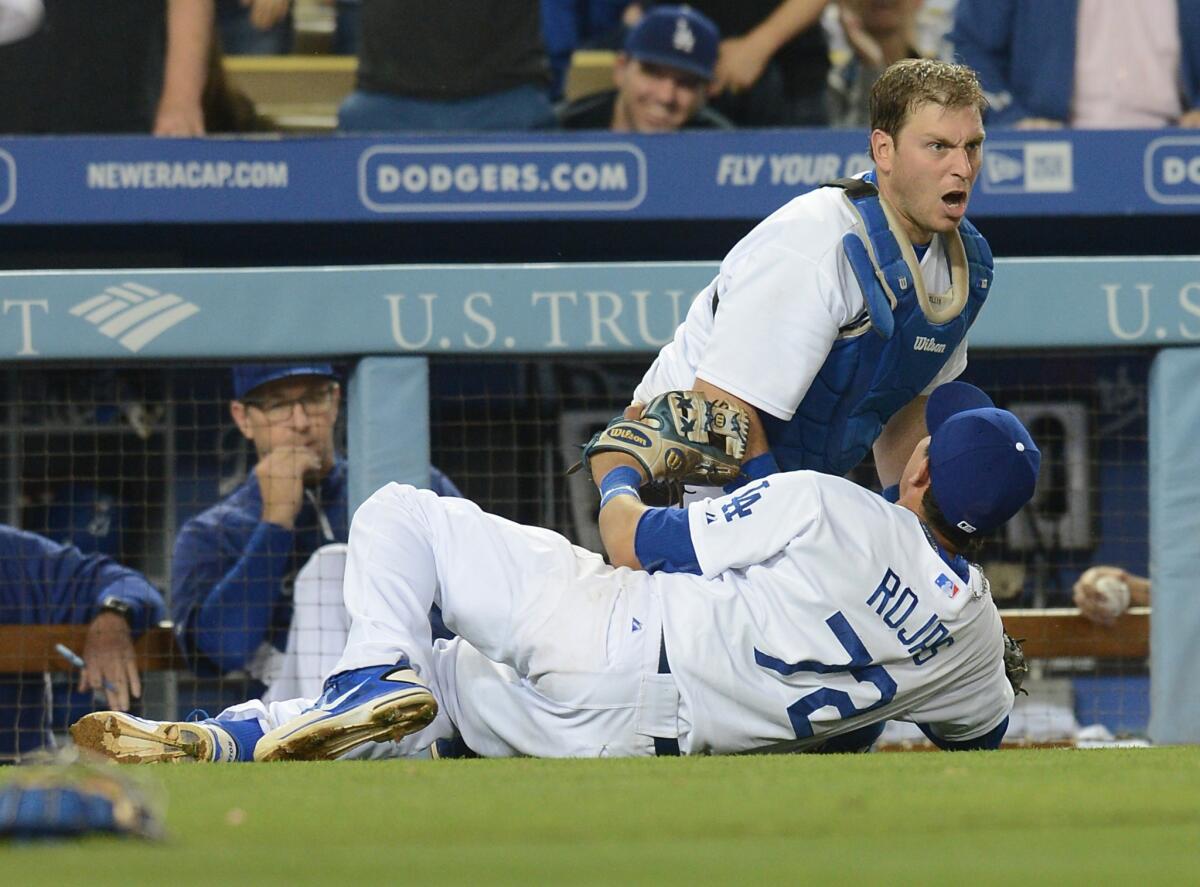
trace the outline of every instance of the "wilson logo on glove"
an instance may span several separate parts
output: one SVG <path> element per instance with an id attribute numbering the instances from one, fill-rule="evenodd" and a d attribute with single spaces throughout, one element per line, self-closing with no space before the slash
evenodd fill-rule
<path id="1" fill-rule="evenodd" d="M 646 448 L 651 447 L 651 440 L 645 435 L 631 428 L 627 427 L 616 426 L 610 429 L 610 433 L 613 438 L 618 439 L 639 447 Z"/>
<path id="2" fill-rule="evenodd" d="M 590 459 L 595 453 L 620 451 L 635 460 L 652 483 L 678 484 L 723 485 L 738 477 L 745 452 L 750 417 L 743 408 L 722 400 L 710 401 L 703 394 L 693 391 L 669 391 L 655 398 L 646 405 L 639 419 L 618 417 L 583 446 L 582 459 L 569 473 L 587 465 L 590 476 Z"/>
<path id="3" fill-rule="evenodd" d="M 666 453 L 664 457 L 664 463 L 668 471 L 682 471 L 685 467 L 685 463 L 683 453 L 677 448 L 671 448 Z"/>

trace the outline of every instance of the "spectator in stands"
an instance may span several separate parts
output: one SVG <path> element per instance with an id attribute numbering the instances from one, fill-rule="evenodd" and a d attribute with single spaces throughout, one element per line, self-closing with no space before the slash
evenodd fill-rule
<path id="1" fill-rule="evenodd" d="M 639 20 L 644 11 L 641 3 L 628 0 L 541 0 L 542 34 L 552 74 L 551 96 L 556 101 L 562 99 L 567 73 L 571 64 L 573 53 L 578 49 L 616 50 L 623 48 L 627 29 Z"/>
<path id="2" fill-rule="evenodd" d="M 213 24 L 213 0 L 46 0 L 43 25 L 28 38 L 0 48 L 0 132 L 28 134 L 84 133 L 151 133 L 167 136 L 193 136 L 204 134 L 201 101 Z"/>
<path id="3" fill-rule="evenodd" d="M 100 554 L 86 555 L 73 546 L 58 544 L 44 537 L 0 524 L 0 624 L 17 625 L 87 624 L 88 630 L 81 653 L 85 664 L 78 685 L 81 691 L 93 690 L 110 706 L 125 711 L 142 692 L 134 654 L 133 639 L 165 617 L 162 595 L 141 575 Z M 0 683 L 0 761 L 39 748 L 48 743 L 45 678 L 42 674 L 5 676 Z"/>
<path id="4" fill-rule="evenodd" d="M 1111 566 L 1094 566 L 1085 571 L 1073 586 L 1073 596 L 1075 604 L 1088 619 L 1103 625 L 1111 625 L 1131 606 L 1150 606 L 1151 582 L 1149 578 L 1130 573 L 1120 568 Z"/>
<path id="5" fill-rule="evenodd" d="M 713 20 L 723 36 L 710 92 L 715 108 L 739 126 L 822 126 L 827 124 L 826 83 L 829 67 L 828 48 L 820 17 L 829 0 L 741 0 L 736 4 L 725 0 L 695 0 L 689 4 Z"/>
<path id="6" fill-rule="evenodd" d="M 548 93 L 549 74 L 540 34 L 539 0 L 469 0 L 448 4 L 439 0 L 361 0 L 361 38 L 356 89 L 339 108 L 338 125 L 342 131 L 433 131 L 528 130 L 553 126 L 554 116 Z"/>
<path id="7" fill-rule="evenodd" d="M 987 123 L 1026 129 L 1044 129 L 1068 126 L 1083 128 L 1152 128 L 1164 126 L 1200 127 L 1200 0 L 1147 0 L 1137 3 L 1114 3 L 1107 0 L 959 0 L 951 40 L 960 59 L 978 71 L 991 105 Z"/>
<path id="8" fill-rule="evenodd" d="M 686 6 L 655 7 L 629 32 L 624 49 L 617 57 L 613 74 L 616 89 L 584 97 L 561 108 L 558 113 L 560 126 L 566 129 L 609 129 L 613 131 L 651 133 L 672 132 L 684 128 L 732 128 L 732 123 L 705 107 L 708 85 L 712 80 L 720 33 L 708 18 Z"/>
<path id="9" fill-rule="evenodd" d="M 217 25 L 223 52 L 228 55 L 278 55 L 291 53 L 294 37 L 294 22 L 292 12 L 292 0 L 216 0 Z"/>
<path id="10" fill-rule="evenodd" d="M 851 50 L 850 56 L 831 70 L 828 85 L 830 124 L 837 127 L 868 127 L 870 123 L 869 97 L 872 85 L 888 66 L 901 59 L 922 57 L 916 46 L 916 19 L 923 0 L 841 0 L 837 4 L 841 29 Z"/>
<path id="11" fill-rule="evenodd" d="M 340 596 L 345 544 L 348 538 L 347 464 L 335 450 L 334 431 L 340 404 L 340 388 L 329 364 L 258 364 L 238 366 L 233 371 L 234 398 L 229 410 L 241 433 L 253 443 L 259 462 L 240 488 L 184 525 L 175 543 L 172 567 L 172 611 L 181 645 L 202 673 L 245 672 L 266 688 L 265 699 L 287 698 L 320 688 L 325 670 L 340 656 L 349 622 Z M 440 495 L 462 495 L 435 469 L 432 486 Z M 245 699 L 246 687 L 230 687 L 230 701 Z"/>

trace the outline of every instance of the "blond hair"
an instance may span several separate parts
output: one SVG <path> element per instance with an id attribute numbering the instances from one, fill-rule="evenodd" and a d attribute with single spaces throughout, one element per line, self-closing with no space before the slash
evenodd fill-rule
<path id="1" fill-rule="evenodd" d="M 894 138 L 917 108 L 926 104 L 934 104 L 948 109 L 973 108 L 982 116 L 988 104 L 975 71 L 967 66 L 934 59 L 903 59 L 889 66 L 873 85 L 869 101 L 870 125 L 872 130 L 882 130 Z"/>

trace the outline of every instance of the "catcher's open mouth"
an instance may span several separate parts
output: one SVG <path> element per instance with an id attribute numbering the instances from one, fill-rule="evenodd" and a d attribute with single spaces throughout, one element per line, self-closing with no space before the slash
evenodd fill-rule
<path id="1" fill-rule="evenodd" d="M 942 200 L 949 208 L 957 209 L 965 206 L 967 198 L 967 192 L 960 190 L 955 190 L 942 195 Z"/>

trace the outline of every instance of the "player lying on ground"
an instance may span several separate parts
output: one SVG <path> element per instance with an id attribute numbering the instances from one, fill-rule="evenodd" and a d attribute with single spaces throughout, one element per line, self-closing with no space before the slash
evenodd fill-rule
<path id="1" fill-rule="evenodd" d="M 144 721 L 118 713 L 91 714 L 72 729 L 76 741 L 123 761 L 331 759 L 368 742 L 398 738 L 403 753 L 415 753 L 456 733 L 481 756 L 620 756 L 808 750 L 831 744 L 868 745 L 887 718 L 913 721 L 943 748 L 995 748 L 1004 734 L 1014 694 L 1004 671 L 1001 622 L 982 575 L 960 553 L 975 537 L 1000 526 L 1029 501 L 1041 456 L 1023 425 L 973 386 L 952 382 L 933 393 L 925 416 L 933 435 L 917 446 L 902 476 L 899 506 L 841 478 L 808 471 L 774 474 L 732 494 L 679 509 L 646 508 L 635 495 L 645 473 L 634 458 L 594 440 L 586 452 L 602 491 L 602 531 L 616 568 L 555 533 L 486 514 L 473 504 L 394 484 L 382 488 L 354 515 L 344 588 L 353 626 L 341 661 L 316 703 L 249 703 L 198 724 Z M 427 613 L 435 601 L 458 638 L 432 646 Z M 624 424 L 630 434 L 662 439 L 656 423 Z M 677 440 L 670 440 L 652 469 L 672 463 Z M 689 400 L 711 421 L 711 407 Z"/>

